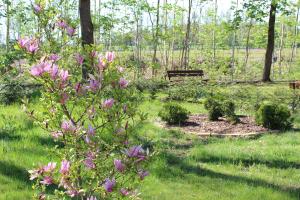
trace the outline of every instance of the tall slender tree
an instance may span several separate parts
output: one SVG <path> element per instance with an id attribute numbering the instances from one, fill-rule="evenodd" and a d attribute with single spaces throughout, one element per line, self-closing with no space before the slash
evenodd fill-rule
<path id="1" fill-rule="evenodd" d="M 272 63 L 274 49 L 275 39 L 275 31 L 276 13 L 278 4 L 279 3 L 275 0 L 271 2 L 269 16 L 268 35 L 268 40 L 266 53 L 265 58 L 265 64 L 264 68 L 262 81 L 265 82 L 270 82 L 271 80 L 270 78 Z"/>
<path id="2" fill-rule="evenodd" d="M 79 3 L 80 22 L 81 26 L 81 31 L 82 47 L 83 45 L 84 49 L 87 44 L 89 46 L 94 44 L 94 38 L 93 25 L 91 17 L 91 5 L 90 0 L 80 0 Z M 85 63 L 82 68 L 82 71 L 83 79 L 87 79 L 88 75 L 88 65 L 87 67 Z"/>

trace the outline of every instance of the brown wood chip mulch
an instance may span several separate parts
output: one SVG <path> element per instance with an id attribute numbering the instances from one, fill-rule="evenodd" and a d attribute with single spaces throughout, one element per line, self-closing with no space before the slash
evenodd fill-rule
<path id="1" fill-rule="evenodd" d="M 158 125 L 164 128 L 170 129 L 174 129 L 179 130 L 185 133 L 189 133 L 194 134 L 200 136 L 215 136 L 224 137 L 228 136 L 235 137 L 240 137 L 255 136 L 260 135 L 266 133 L 270 133 L 271 131 L 261 126 L 256 125 L 255 121 L 253 117 L 245 116 L 240 116 L 240 123 L 234 124 L 228 121 L 224 118 L 220 118 L 219 121 L 209 121 L 207 115 L 191 115 L 187 121 L 187 122 L 179 126 L 172 126 L 162 122 L 159 122 Z"/>

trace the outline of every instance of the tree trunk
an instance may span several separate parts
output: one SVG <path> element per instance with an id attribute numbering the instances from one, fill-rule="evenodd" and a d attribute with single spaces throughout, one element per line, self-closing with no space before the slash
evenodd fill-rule
<path id="1" fill-rule="evenodd" d="M 296 24 L 294 28 L 294 40 L 293 42 L 292 53 L 290 61 L 293 62 L 294 58 L 297 53 L 296 50 L 297 52 L 297 42 L 296 42 L 298 34 L 298 25 L 299 17 L 300 7 L 297 8 L 296 20 Z"/>
<path id="2" fill-rule="evenodd" d="M 282 22 L 281 27 L 281 33 L 280 40 L 279 55 L 279 75 L 281 75 L 282 71 L 282 62 L 283 58 L 282 54 L 284 43 L 284 33 L 285 35 L 284 31 L 285 32 L 284 28 L 284 24 Z"/>
<path id="3" fill-rule="evenodd" d="M 152 60 L 153 64 L 158 63 L 157 54 L 158 40 L 159 32 L 159 28 L 160 12 L 160 0 L 157 0 L 156 21 L 155 34 L 153 40 L 154 38 L 154 50 Z M 155 74 L 155 67 L 156 67 L 155 65 L 152 69 L 152 76 L 156 75 Z"/>
<path id="4" fill-rule="evenodd" d="M 215 0 L 214 15 L 214 21 L 213 36 L 213 64 L 215 67 L 216 55 L 216 32 L 215 28 L 216 30 L 217 20 L 217 9 L 218 11 L 217 2 L 218 4 L 217 0 Z"/>
<path id="5" fill-rule="evenodd" d="M 273 1 L 275 2 L 272 1 L 270 9 L 269 21 L 268 36 L 268 41 L 265 59 L 265 63 L 262 81 L 265 82 L 269 82 L 271 81 L 270 77 L 271 71 L 273 54 L 274 50 L 275 36 L 275 28 L 276 16 L 277 2 Z"/>
<path id="6" fill-rule="evenodd" d="M 7 18 L 6 25 L 6 49 L 7 53 L 9 51 L 10 35 L 10 4 L 8 1 L 6 4 L 6 20 Z"/>
<path id="7" fill-rule="evenodd" d="M 246 42 L 246 52 L 245 59 L 244 68 L 244 72 L 246 72 L 246 70 L 248 63 L 250 48 L 249 49 L 250 36 L 252 25 L 252 20 L 251 20 L 248 28 Z"/>
<path id="8" fill-rule="evenodd" d="M 192 4 L 192 0 L 189 0 L 188 17 L 187 27 L 186 32 L 182 54 L 181 61 L 181 66 L 185 68 L 183 69 L 187 69 L 189 66 L 189 46 L 190 40 L 191 24 L 191 12 Z"/>
<path id="9" fill-rule="evenodd" d="M 91 7 L 90 0 L 80 0 L 79 4 L 80 20 L 81 28 L 81 32 L 82 46 L 85 47 L 86 45 L 90 45 L 94 44 L 94 37 L 93 26 L 91 16 Z M 82 68 L 82 73 L 83 79 L 87 79 L 88 77 L 88 66 L 84 64 Z"/>

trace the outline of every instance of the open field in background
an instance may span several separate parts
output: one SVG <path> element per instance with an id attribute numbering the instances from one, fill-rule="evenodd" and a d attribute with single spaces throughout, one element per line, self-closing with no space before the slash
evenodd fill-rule
<path id="1" fill-rule="evenodd" d="M 190 52 L 190 66 L 195 69 L 203 69 L 208 79 L 228 81 L 231 80 L 248 80 L 246 81 L 260 80 L 262 76 L 265 58 L 266 49 L 250 49 L 247 67 L 245 65 L 245 49 L 236 49 L 235 54 L 236 62 L 233 77 L 231 74 L 232 72 L 229 67 L 231 56 L 231 50 L 216 50 L 216 63 L 217 67 L 213 67 L 212 52 L 206 50 L 192 49 Z M 292 63 L 290 62 L 291 54 L 291 49 L 282 49 L 282 61 L 280 67 L 279 56 L 279 50 L 276 50 L 277 61 L 273 65 L 271 76 L 273 80 L 296 80 L 300 79 L 300 63 L 299 50 Z M 148 63 L 152 62 L 153 52 L 149 50 L 150 51 L 143 51 L 142 55 L 142 59 L 146 64 L 147 68 L 144 74 L 145 78 L 150 78 L 152 74 L 151 66 Z M 169 60 L 168 69 L 172 69 L 172 62 L 173 64 L 173 68 L 178 68 L 180 65 L 181 51 L 175 50 L 172 57 L 172 52 L 169 52 Z M 162 77 L 160 72 L 164 72 L 165 66 L 164 51 L 158 51 L 158 59 L 161 64 L 161 69 L 158 70 L 156 77 Z M 123 60 L 127 60 L 134 55 L 133 53 L 128 51 L 124 52 L 119 51 L 118 54 Z"/>
<path id="2" fill-rule="evenodd" d="M 158 119 L 157 115 L 163 104 L 166 93 L 159 93 L 157 99 L 151 101 L 149 94 L 145 93 L 146 98 L 141 106 L 141 110 L 148 113 L 148 120 L 142 124 L 138 124 L 135 134 L 141 139 L 148 141 L 147 145 L 154 149 L 157 153 L 150 166 L 151 177 L 147 177 L 141 188 L 142 199 L 149 200 L 208 200 L 241 200 L 245 199 L 250 200 L 266 199 L 275 200 L 296 200 L 300 198 L 300 131 L 297 130 L 275 134 L 267 134 L 261 137 L 249 139 L 243 138 L 229 138 L 225 139 L 211 138 L 200 138 L 175 131 L 168 131 L 158 127 L 153 123 Z M 28 177 L 27 170 L 39 163 L 46 163 L 53 158 L 49 149 L 55 144 L 50 137 L 34 124 L 22 113 L 20 104 L 10 106 L 1 106 L 0 112 L 2 119 L 0 123 L 0 200 L 11 200 L 30 199 L 33 192 Z M 246 86 L 250 92 L 255 93 L 259 91 L 263 93 L 268 91 L 272 96 L 284 90 L 288 92 L 287 85 L 272 85 Z M 202 103 L 195 103 L 181 102 L 181 104 L 192 113 L 205 113 Z M 237 86 L 218 88 L 223 91 L 237 90 Z M 239 108 L 238 113 L 254 114 L 247 109 Z M 296 114 L 295 127 L 300 128 L 300 116 Z"/>

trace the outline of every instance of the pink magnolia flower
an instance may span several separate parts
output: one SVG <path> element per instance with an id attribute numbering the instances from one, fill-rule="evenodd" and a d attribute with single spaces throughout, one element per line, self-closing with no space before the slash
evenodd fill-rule
<path id="1" fill-rule="evenodd" d="M 125 167 L 121 160 L 115 159 L 114 161 L 114 165 L 117 170 L 122 173 L 123 171 L 124 173 Z"/>
<path id="2" fill-rule="evenodd" d="M 115 58 L 115 53 L 113 52 L 107 52 L 106 55 L 106 60 L 109 62 L 113 62 Z"/>
<path id="3" fill-rule="evenodd" d="M 45 166 L 43 167 L 43 171 L 46 172 L 52 173 L 55 169 L 56 167 L 56 163 L 54 162 L 50 162 Z"/>
<path id="4" fill-rule="evenodd" d="M 80 65 L 82 65 L 84 61 L 84 57 L 82 55 L 78 54 L 75 55 L 76 62 Z"/>
<path id="5" fill-rule="evenodd" d="M 149 172 L 148 171 L 140 170 L 138 173 L 139 176 L 141 180 L 145 180 L 143 179 L 147 176 L 149 176 Z"/>
<path id="6" fill-rule="evenodd" d="M 121 188 L 120 193 L 124 196 L 128 196 L 130 194 L 128 190 L 124 188 Z"/>
<path id="7" fill-rule="evenodd" d="M 120 78 L 119 83 L 120 88 L 123 89 L 127 88 L 128 84 L 129 84 L 127 80 L 123 78 Z"/>
<path id="8" fill-rule="evenodd" d="M 27 51 L 33 54 L 37 52 L 39 48 L 39 43 L 37 39 L 31 39 L 33 40 L 29 40 L 31 41 L 27 43 L 25 47 Z"/>
<path id="9" fill-rule="evenodd" d="M 106 65 L 104 58 L 101 56 L 99 56 L 98 59 L 98 68 L 101 72 L 102 71 L 105 69 Z"/>
<path id="10" fill-rule="evenodd" d="M 89 169 L 95 169 L 96 167 L 95 162 L 94 164 L 95 154 L 93 152 L 89 152 L 87 155 L 86 159 L 84 161 L 85 166 Z"/>
<path id="11" fill-rule="evenodd" d="M 110 193 L 111 191 L 112 193 L 114 186 L 115 188 L 116 183 L 115 179 L 110 180 L 108 177 L 105 181 L 104 185 L 103 185 L 105 190 Z"/>
<path id="12" fill-rule="evenodd" d="M 55 139 L 59 139 L 58 138 L 63 136 L 63 133 L 60 131 L 53 131 L 55 132 L 51 132 L 51 136 Z"/>
<path id="13" fill-rule="evenodd" d="M 89 87 L 92 92 L 97 92 L 100 87 L 100 82 L 94 79 L 92 79 L 91 78 Z"/>
<path id="14" fill-rule="evenodd" d="M 134 146 L 130 148 L 127 150 L 125 150 L 125 154 L 129 157 L 131 158 L 136 157 L 137 157 L 143 154 L 143 150 L 141 145 L 139 146 Z"/>
<path id="15" fill-rule="evenodd" d="M 67 33 L 68 36 L 73 37 L 75 33 L 76 29 L 70 26 L 69 25 L 66 29 Z"/>
<path id="16" fill-rule="evenodd" d="M 64 132 L 75 132 L 76 128 L 72 122 L 70 121 L 63 121 L 61 127 L 61 128 L 63 131 Z"/>
<path id="17" fill-rule="evenodd" d="M 60 70 L 59 75 L 60 78 L 62 82 L 66 82 L 68 80 L 69 76 L 68 70 Z"/>
<path id="18" fill-rule="evenodd" d="M 56 54 L 51 54 L 49 57 L 50 60 L 54 62 L 58 62 L 56 61 L 60 60 L 60 56 Z"/>
<path id="19" fill-rule="evenodd" d="M 57 65 L 52 65 L 52 67 L 50 71 L 50 75 L 52 80 L 56 80 L 56 79 L 58 76 L 59 70 Z"/>
<path id="20" fill-rule="evenodd" d="M 42 67 L 39 63 L 38 65 L 34 66 L 30 69 L 30 74 L 33 76 L 37 77 L 42 76 L 45 71 L 44 70 L 43 65 Z"/>
<path id="21" fill-rule="evenodd" d="M 66 160 L 63 160 L 61 164 L 60 173 L 64 175 L 68 174 L 70 169 L 70 162 Z"/>
<path id="22" fill-rule="evenodd" d="M 47 177 L 43 177 L 45 178 L 41 181 L 39 182 L 44 185 L 49 185 L 53 184 L 53 178 L 49 176 L 45 176 Z"/>
<path id="23" fill-rule="evenodd" d="M 95 163 L 94 163 L 93 159 L 90 158 L 86 158 L 84 161 L 85 166 L 89 169 L 95 169 L 96 167 Z"/>
<path id="24" fill-rule="evenodd" d="M 37 14 L 41 12 L 42 10 L 42 8 L 40 4 L 34 4 L 33 7 L 35 13 Z"/>
<path id="25" fill-rule="evenodd" d="M 61 20 L 57 21 L 56 25 L 60 28 L 63 29 L 65 29 L 67 26 L 67 24 L 64 20 L 60 19 Z"/>
<path id="26" fill-rule="evenodd" d="M 18 41 L 18 45 L 22 48 L 26 48 L 27 43 L 30 42 L 30 39 L 26 37 L 24 38 L 20 38 Z"/>
<path id="27" fill-rule="evenodd" d="M 115 100 L 112 98 L 105 100 L 102 105 L 103 108 L 108 109 L 112 108 L 112 107 L 114 104 Z"/>
<path id="28" fill-rule="evenodd" d="M 37 178 L 43 173 L 43 169 L 41 167 L 40 169 L 36 169 L 30 170 L 28 171 L 30 175 L 30 180 L 33 180 Z"/>

